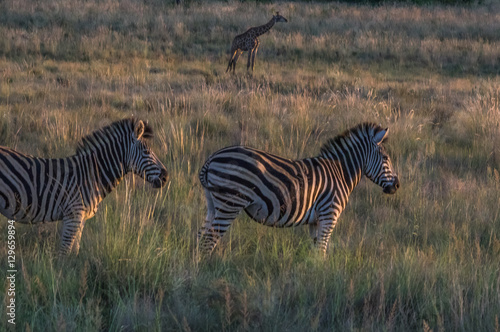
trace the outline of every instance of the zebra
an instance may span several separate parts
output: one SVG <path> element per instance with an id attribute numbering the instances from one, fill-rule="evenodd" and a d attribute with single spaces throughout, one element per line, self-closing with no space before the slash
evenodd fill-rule
<path id="1" fill-rule="evenodd" d="M 33 223 L 62 220 L 63 224 L 59 254 L 66 255 L 72 250 L 77 255 L 79 251 L 79 245 L 85 221 L 94 216 L 100 203 L 119 183 L 127 173 L 132 172 L 142 177 L 155 188 L 161 188 L 167 183 L 168 177 L 167 170 L 148 145 L 147 140 L 153 137 L 152 128 L 141 120 L 130 118 L 117 121 L 84 137 L 79 142 L 74 156 L 58 159 L 43 159 L 24 154 L 9 148 L 0 146 L 0 213 L 9 219 L 24 223 Z"/>
<path id="2" fill-rule="evenodd" d="M 244 210 L 250 218 L 264 225 L 276 227 L 288 227 L 308 224 L 310 233 L 316 247 L 325 256 L 329 239 L 340 215 L 347 203 L 350 194 L 364 175 L 381 187 L 386 194 L 393 194 L 399 189 L 399 180 L 393 169 L 390 159 L 382 144 L 388 134 L 388 129 L 372 123 L 362 123 L 329 140 L 322 146 L 319 156 L 300 160 L 291 160 L 253 148 L 242 146 L 234 146 L 221 149 L 210 156 L 200 170 L 199 178 L 204 190 L 208 210 L 205 222 L 198 232 L 198 246 L 202 252 L 210 254 L 238 214 Z"/>

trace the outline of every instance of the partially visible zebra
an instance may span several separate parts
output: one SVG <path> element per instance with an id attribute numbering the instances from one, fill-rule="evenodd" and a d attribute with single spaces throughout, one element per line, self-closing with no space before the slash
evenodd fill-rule
<path id="1" fill-rule="evenodd" d="M 142 177 L 156 188 L 164 187 L 169 176 L 165 167 L 151 150 L 146 141 L 153 136 L 152 128 L 140 120 L 132 118 L 115 122 L 86 136 L 80 141 L 75 155 L 67 158 L 57 159 L 45 159 L 29 156 L 8 148 L 0 146 L 0 214 L 19 222 L 30 223 L 63 220 L 63 226 L 59 254 L 66 254 L 72 250 L 78 255 L 80 241 L 85 221 L 94 216 L 99 203 L 114 189 L 129 171 Z"/>
<path id="2" fill-rule="evenodd" d="M 267 226 L 286 227 L 309 224 L 311 235 L 317 247 L 325 254 L 329 239 L 339 216 L 345 207 L 351 192 L 364 175 L 383 188 L 383 193 L 394 194 L 399 187 L 399 181 L 394 172 L 388 155 L 381 144 L 388 134 L 388 130 L 372 123 L 363 123 L 328 141 L 322 148 L 318 157 L 296 160 L 287 159 L 249 147 L 235 146 L 222 149 L 211 155 L 202 168 L 199 175 L 201 183 L 204 188 L 208 210 L 205 223 L 198 232 L 199 247 L 203 251 L 211 253 L 238 214 L 243 210 L 254 220 Z"/>

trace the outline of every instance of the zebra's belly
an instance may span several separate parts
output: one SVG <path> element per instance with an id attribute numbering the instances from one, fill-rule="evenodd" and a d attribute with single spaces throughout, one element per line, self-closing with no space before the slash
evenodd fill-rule
<path id="1" fill-rule="evenodd" d="M 258 204 L 253 204 L 244 209 L 246 210 L 245 211 L 250 218 L 257 222 L 267 224 L 267 222 L 272 221 L 270 222 L 274 222 L 277 220 L 269 220 L 270 218 L 268 211 L 262 205 Z"/>
<path id="2" fill-rule="evenodd" d="M 22 223 L 34 223 L 56 221 L 62 219 L 62 212 L 55 212 L 47 215 L 37 209 L 32 209 L 31 207 L 15 206 L 5 209 L 5 205 L 0 205 L 0 214 L 11 220 Z"/>
<path id="3" fill-rule="evenodd" d="M 316 220 L 316 215 L 314 209 L 311 209 L 302 215 L 298 215 L 282 214 L 285 208 L 280 209 L 280 213 L 269 213 L 264 205 L 258 204 L 253 204 L 246 208 L 245 207 L 245 211 L 250 218 L 259 223 L 263 224 L 267 226 L 278 227 L 288 227 L 295 226 L 312 223 Z"/>

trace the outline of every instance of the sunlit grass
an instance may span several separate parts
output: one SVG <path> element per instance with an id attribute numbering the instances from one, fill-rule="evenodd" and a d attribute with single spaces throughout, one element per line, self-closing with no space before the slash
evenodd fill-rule
<path id="1" fill-rule="evenodd" d="M 498 62 L 500 54 L 498 9 L 494 4 L 474 7 L 354 6 L 342 4 L 210 2 L 184 7 L 161 1 L 106 1 L 102 2 L 48 1 L 6 1 L 0 8 L 0 144 L 37 156 L 62 157 L 72 154 L 78 138 L 115 120 L 133 115 L 149 121 L 155 130 L 154 149 L 169 170 L 170 184 L 161 191 L 154 191 L 141 179 L 128 176 L 85 226 L 79 257 L 56 259 L 57 225 L 17 225 L 17 321 L 20 328 L 34 330 L 296 330 L 499 330 L 500 295 L 500 124 Z M 401 188 L 395 196 L 384 196 L 379 187 L 364 179 L 356 189 L 333 234 L 326 259 L 315 253 L 306 227 L 291 229 L 268 229 L 242 215 L 235 222 L 213 257 L 200 259 L 196 251 L 196 231 L 205 218 L 205 203 L 197 173 L 207 157 L 221 147 L 242 143 L 291 158 L 314 157 L 325 140 L 362 121 L 372 121 L 390 127 L 388 150 L 401 179 Z M 253 77 L 246 75 L 246 56 L 241 57 L 235 75 L 225 75 L 231 39 L 249 27 L 265 23 L 277 11 L 289 19 L 262 37 Z M 6 262 L 6 246 L 0 246 L 1 262 Z M 0 233 L 6 234 L 6 222 L 1 222 Z M 0 312 L 5 312 L 5 302 L 0 303 Z"/>

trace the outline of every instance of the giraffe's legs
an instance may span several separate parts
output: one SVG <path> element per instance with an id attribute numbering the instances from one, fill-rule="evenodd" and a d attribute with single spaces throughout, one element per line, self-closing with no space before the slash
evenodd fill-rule
<path id="1" fill-rule="evenodd" d="M 238 55 L 237 55 L 239 51 L 238 49 L 235 50 L 231 50 L 231 56 L 229 60 L 228 66 L 226 70 L 226 72 L 228 72 L 232 66 L 233 63 L 236 57 L 237 60 Z"/>
<path id="2" fill-rule="evenodd" d="M 232 69 L 234 75 L 235 71 L 236 64 L 238 60 L 238 59 L 242 53 L 242 52 L 244 52 L 239 49 L 238 49 L 233 50 L 235 51 L 231 50 L 231 58 L 229 59 L 228 68 L 227 66 L 226 72 L 230 71 Z"/>
<path id="3" fill-rule="evenodd" d="M 255 47 L 252 51 L 252 63 L 251 65 L 252 69 L 252 73 L 254 70 L 255 60 L 255 56 L 256 56 L 259 45 L 259 43 L 257 43 Z"/>
<path id="4" fill-rule="evenodd" d="M 247 71 L 248 72 L 251 66 L 251 62 L 252 58 L 255 48 L 254 48 L 250 50 L 249 50 L 248 54 Z M 252 66 L 252 70 L 253 72 L 253 68 Z"/>
<path id="5" fill-rule="evenodd" d="M 233 73 L 234 75 L 235 71 L 236 64 L 240 56 L 243 52 L 244 51 L 238 50 L 237 51 L 237 52 L 233 61 Z"/>

